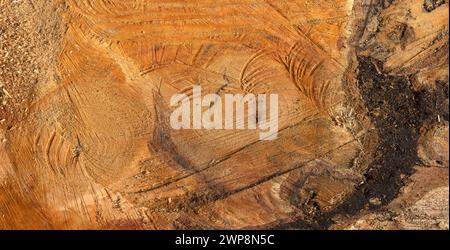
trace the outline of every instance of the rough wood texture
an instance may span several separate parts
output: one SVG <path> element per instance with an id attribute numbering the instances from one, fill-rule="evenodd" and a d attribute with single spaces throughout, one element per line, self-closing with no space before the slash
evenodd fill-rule
<path id="1" fill-rule="evenodd" d="M 217 229 L 258 228 L 332 229 L 351 228 L 448 228 L 448 0 L 329 0 L 310 1 L 248 0 L 201 0 L 195 1 L 109 0 L 0 1 L 0 228 L 19 229 L 140 229 L 209 228 Z M 256 130 L 173 130 L 168 123 L 171 96 L 179 92 L 190 93 L 194 84 L 201 84 L 205 93 L 275 93 L 279 95 L 279 138 L 274 141 L 260 141 Z"/>

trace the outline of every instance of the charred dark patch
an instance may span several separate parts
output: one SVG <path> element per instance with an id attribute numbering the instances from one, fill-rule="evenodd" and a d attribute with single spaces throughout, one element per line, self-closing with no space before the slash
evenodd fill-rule
<path id="1" fill-rule="evenodd" d="M 377 130 L 379 141 L 375 158 L 365 175 L 366 180 L 353 197 L 345 203 L 341 209 L 348 213 L 353 214 L 362 208 L 373 198 L 381 200 L 381 205 L 386 204 L 398 195 L 399 190 L 403 185 L 401 175 L 412 175 L 414 164 L 418 162 L 417 151 L 417 143 L 420 135 L 419 131 L 427 116 L 423 110 L 421 101 L 411 89 L 408 77 L 386 75 L 380 70 L 382 63 L 369 58 L 359 57 L 358 87 L 369 113 L 368 114 Z"/>
<path id="2" fill-rule="evenodd" d="M 421 110 L 423 114 L 428 120 L 429 123 L 432 123 L 433 120 L 440 120 L 440 119 L 448 121 L 449 119 L 449 101 L 448 103 L 449 96 L 449 92 L 448 83 L 441 81 L 435 81 L 435 88 L 432 92 L 425 90 L 421 90 L 415 93 L 416 97 L 421 105 Z"/>
<path id="3" fill-rule="evenodd" d="M 438 114 L 444 120 L 448 120 L 448 83 L 436 82 L 437 88 L 433 91 L 413 91 L 408 77 L 391 75 L 383 72 L 382 63 L 374 59 L 365 57 L 358 57 L 358 88 L 368 112 L 370 118 L 378 134 L 379 140 L 375 155 L 365 175 L 365 181 L 360 185 L 356 187 L 356 191 L 339 206 L 329 213 L 316 212 L 312 218 L 304 218 L 300 221 L 282 225 L 276 228 L 327 229 L 333 224 L 333 218 L 338 215 L 353 215 L 365 208 L 372 210 L 378 209 L 392 201 L 397 196 L 405 181 L 414 172 L 413 168 L 419 161 L 417 154 L 417 149 L 421 128 L 436 122 Z M 381 201 L 374 204 L 371 200 Z"/>
<path id="4" fill-rule="evenodd" d="M 419 162 L 417 154 L 417 146 L 421 128 L 426 125 L 431 124 L 440 113 L 444 119 L 448 120 L 448 107 L 445 103 L 445 99 L 448 98 L 448 90 L 444 83 L 438 83 L 438 88 L 432 92 L 423 91 L 419 92 L 413 91 L 408 77 L 390 75 L 383 72 L 382 63 L 371 58 L 359 57 L 358 78 L 358 86 L 369 116 L 377 130 L 379 141 L 375 156 L 365 176 L 366 180 L 349 199 L 331 214 L 329 215 L 327 220 L 322 221 L 324 227 L 328 227 L 332 223 L 330 218 L 338 214 L 352 215 L 364 208 L 376 209 L 387 204 L 395 198 L 404 184 L 404 180 L 412 174 L 414 165 Z M 380 204 L 370 204 L 371 199 L 381 200 Z"/>

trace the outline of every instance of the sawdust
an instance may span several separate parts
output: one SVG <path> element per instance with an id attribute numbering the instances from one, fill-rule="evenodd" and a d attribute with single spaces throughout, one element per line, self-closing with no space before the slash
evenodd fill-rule
<path id="1" fill-rule="evenodd" d="M 18 0 L 14 1 L 2 0 L 0 4 L 0 114 L 1 125 L 6 126 L 13 120 L 21 120 L 27 114 L 29 105 L 32 101 L 35 93 L 35 88 L 39 82 L 47 82 L 51 76 L 51 72 L 48 72 L 55 63 L 55 59 L 59 50 L 59 46 L 64 28 L 61 22 L 60 14 L 64 8 L 63 3 L 43 1 L 45 0 L 32 1 Z"/>

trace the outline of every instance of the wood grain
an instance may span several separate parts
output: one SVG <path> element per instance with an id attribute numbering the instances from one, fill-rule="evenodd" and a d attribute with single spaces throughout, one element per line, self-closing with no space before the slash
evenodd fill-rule
<path id="1" fill-rule="evenodd" d="M 0 228 L 65 229 L 164 229 L 320 228 L 346 227 L 370 206 L 373 199 L 381 199 L 380 207 L 388 205 L 397 194 L 404 185 L 383 175 L 410 177 L 412 156 L 404 152 L 394 162 L 378 161 L 390 157 L 382 147 L 401 142 L 413 142 L 411 153 L 423 140 L 416 133 L 425 135 L 434 124 L 441 124 L 448 131 L 448 92 L 441 94 L 439 86 L 448 86 L 448 0 L 428 13 L 420 0 L 380 1 L 337 0 L 333 1 L 213 0 L 108 0 L 24 1 L 17 3 L 1 0 L 2 16 L 0 34 L 14 31 L 27 46 L 18 47 L 20 39 L 6 38 L 1 48 L 19 61 L 17 65 L 7 59 L 2 67 L 0 100 L 6 100 L 0 111 L 2 143 L 0 147 Z M 230 94 L 269 93 L 279 94 L 279 135 L 276 141 L 260 141 L 258 130 L 173 130 L 168 121 L 173 108 L 169 104 L 171 96 L 178 93 L 191 93 L 194 85 L 201 85 L 204 93 Z M 421 106 L 413 126 L 402 125 L 408 133 L 389 127 L 395 123 L 378 122 L 367 81 L 384 84 L 388 76 L 394 78 L 404 93 L 415 93 L 416 103 L 427 100 L 431 94 L 441 106 Z M 428 163 L 438 155 L 448 177 L 448 159 L 441 159 L 447 149 L 438 148 L 426 155 Z M 380 107 L 380 114 L 392 114 L 407 96 L 391 101 L 395 104 Z M 443 136 L 444 132 L 425 144 L 421 152 L 430 152 L 429 145 Z M 388 116 L 401 122 L 415 112 L 407 113 L 403 116 Z M 8 17 L 17 17 L 18 25 L 12 26 Z M 33 60 L 21 59 L 25 51 Z M 392 141 L 384 131 L 393 131 Z M 405 169 L 395 168 L 395 164 L 405 164 Z M 380 183 L 388 183 L 386 189 L 379 188 Z M 403 87 L 403 78 L 410 82 Z M 370 61 L 375 66 L 363 66 Z M 17 75 L 7 72 L 22 71 Z"/>

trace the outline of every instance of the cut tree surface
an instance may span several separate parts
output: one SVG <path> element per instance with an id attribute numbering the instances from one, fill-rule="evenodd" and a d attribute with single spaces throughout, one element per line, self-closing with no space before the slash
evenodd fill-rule
<path id="1" fill-rule="evenodd" d="M 447 206 L 427 201 L 448 191 L 448 1 L 440 0 L 367 1 L 351 0 L 324 1 L 228 0 L 220 1 L 84 0 L 22 1 L 0 0 L 0 228 L 65 229 L 148 229 L 201 228 L 224 229 L 260 228 L 355 228 L 355 221 L 366 218 L 374 210 L 391 209 L 398 200 L 408 200 L 413 211 L 449 210 Z M 279 132 L 276 141 L 260 141 L 258 130 L 173 130 L 168 119 L 174 109 L 169 102 L 173 95 L 185 92 L 191 99 L 194 85 L 201 85 L 203 94 L 279 94 Z M 428 182 L 427 178 L 413 178 L 418 165 L 440 169 L 440 177 Z M 421 182 L 420 200 L 410 201 L 407 187 L 411 181 Z M 404 228 L 427 228 L 431 220 L 424 220 L 412 226 L 408 218 L 399 216 Z M 435 215 L 441 226 L 448 229 L 448 216 Z"/>

